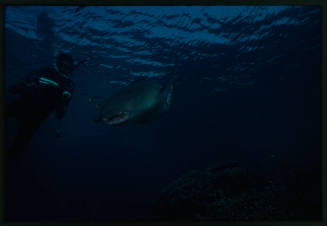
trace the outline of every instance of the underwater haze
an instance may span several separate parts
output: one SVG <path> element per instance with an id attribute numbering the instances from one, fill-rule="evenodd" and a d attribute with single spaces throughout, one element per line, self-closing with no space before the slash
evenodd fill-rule
<path id="1" fill-rule="evenodd" d="M 61 138 L 56 137 L 57 120 L 54 113 L 44 121 L 24 151 L 17 158 L 6 160 L 5 215 L 7 221 L 90 221 L 176 219 L 203 220 L 321 220 L 321 9 L 316 6 L 149 6 L 129 7 L 17 6 L 8 6 L 5 10 L 5 58 L 6 102 L 14 98 L 8 91 L 9 86 L 18 82 L 31 73 L 54 63 L 55 56 L 61 51 L 70 53 L 75 59 L 87 61 L 72 74 L 76 87 L 64 118 Z M 148 123 L 123 125 L 112 127 L 93 121 L 100 113 L 94 102 L 109 97 L 135 80 L 144 77 L 165 83 L 171 76 L 175 77 L 170 109 L 159 118 Z M 12 143 L 19 125 L 17 120 L 9 118 L 6 122 L 6 144 Z"/>

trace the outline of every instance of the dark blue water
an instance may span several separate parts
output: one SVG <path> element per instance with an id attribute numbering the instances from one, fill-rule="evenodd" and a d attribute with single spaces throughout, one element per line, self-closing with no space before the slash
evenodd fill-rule
<path id="1" fill-rule="evenodd" d="M 316 176 L 306 183 L 319 189 L 320 174 L 321 116 L 320 102 L 321 86 L 321 28 L 319 7 L 260 6 L 244 7 L 45 7 L 6 7 L 5 24 L 6 87 L 17 82 L 29 73 L 52 63 L 59 50 L 70 52 L 76 59 L 88 59 L 87 63 L 74 72 L 76 89 L 63 123 L 63 137 L 55 138 L 57 120 L 53 114 L 44 122 L 24 152 L 17 158 L 6 163 L 6 216 L 8 220 L 73 220 L 148 219 L 151 207 L 165 185 L 192 169 L 198 169 L 232 161 L 240 161 L 245 167 L 260 171 L 268 171 L 278 165 L 284 170 L 290 169 Z M 113 128 L 92 123 L 97 111 L 94 105 L 88 102 L 88 97 L 107 97 L 139 76 L 145 76 L 166 79 L 175 68 L 177 77 L 170 111 L 160 119 L 145 125 L 131 125 Z M 7 124 L 7 143 L 11 142 L 17 128 L 17 122 L 12 118 Z M 8 93 L 7 100 L 12 98 Z"/>

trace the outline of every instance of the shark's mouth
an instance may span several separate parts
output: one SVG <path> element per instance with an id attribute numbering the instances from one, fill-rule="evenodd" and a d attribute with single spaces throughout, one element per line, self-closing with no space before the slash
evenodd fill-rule
<path id="1" fill-rule="evenodd" d="M 125 122 L 128 118 L 128 112 L 118 112 L 114 114 L 107 117 L 104 117 L 103 119 L 104 123 L 109 124 L 107 125 L 112 125 L 119 124 Z"/>

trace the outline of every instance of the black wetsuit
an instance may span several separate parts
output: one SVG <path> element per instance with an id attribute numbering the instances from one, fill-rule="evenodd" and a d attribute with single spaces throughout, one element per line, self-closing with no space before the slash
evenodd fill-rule
<path id="1" fill-rule="evenodd" d="M 55 111 L 57 118 L 61 120 L 65 113 L 68 104 L 72 96 L 74 88 L 74 82 L 70 79 L 56 71 L 54 68 L 46 68 L 30 76 L 23 82 L 16 84 L 9 89 L 9 92 L 15 94 L 20 95 L 18 99 L 10 103 L 6 103 L 6 117 L 15 117 L 20 121 L 20 125 L 18 133 L 12 145 L 6 155 L 11 156 L 23 150 L 29 142 L 41 124 L 51 113 Z M 68 96 L 64 97 L 65 92 Z"/>

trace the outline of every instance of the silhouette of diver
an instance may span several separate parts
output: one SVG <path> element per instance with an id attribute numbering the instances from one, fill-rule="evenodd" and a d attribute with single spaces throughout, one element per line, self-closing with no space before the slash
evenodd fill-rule
<path id="1" fill-rule="evenodd" d="M 14 156 L 23 151 L 44 120 L 53 112 L 56 111 L 56 116 L 59 121 L 59 128 L 56 134 L 59 138 L 61 134 L 61 121 L 65 114 L 68 104 L 71 99 L 75 85 L 72 76 L 73 71 L 85 61 L 81 61 L 75 64 L 73 57 L 66 53 L 60 53 L 56 60 L 56 67 L 51 67 L 43 69 L 27 77 L 25 81 L 16 83 L 10 87 L 8 91 L 13 94 L 19 95 L 19 98 L 11 102 L 6 104 L 6 118 L 13 117 L 20 121 L 20 126 L 18 130 L 18 134 L 15 138 L 13 144 L 6 153 L 6 157 Z"/>

